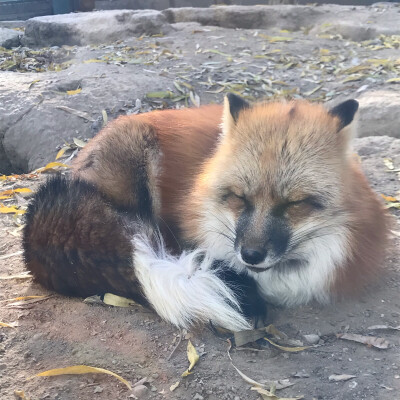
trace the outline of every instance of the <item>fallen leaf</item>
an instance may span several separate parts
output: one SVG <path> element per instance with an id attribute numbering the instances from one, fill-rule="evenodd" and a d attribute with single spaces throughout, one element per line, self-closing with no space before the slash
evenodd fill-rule
<path id="1" fill-rule="evenodd" d="M 15 323 L 10 323 L 12 324 L 1 322 L 0 323 L 0 327 L 2 327 L 15 328 L 16 324 L 15 326 Z"/>
<path id="2" fill-rule="evenodd" d="M 87 59 L 89 60 L 85 60 L 84 63 L 98 63 L 105 62 L 105 60 L 93 59 Z"/>
<path id="3" fill-rule="evenodd" d="M 262 396 L 263 400 L 299 400 L 304 398 L 304 396 L 300 396 L 288 398 L 283 398 L 278 396 L 271 391 L 255 386 L 250 389 L 256 391 Z"/>
<path id="4" fill-rule="evenodd" d="M 21 209 L 19 209 L 15 206 L 8 207 L 4 206 L 0 206 L 0 213 L 7 214 L 22 214 L 26 213 L 26 211 Z"/>
<path id="5" fill-rule="evenodd" d="M 110 293 L 106 293 L 104 296 L 103 301 L 105 304 L 114 306 L 119 307 L 130 307 L 137 304 L 132 300 L 127 298 L 115 295 Z"/>
<path id="6" fill-rule="evenodd" d="M 269 343 L 275 347 L 279 348 L 281 350 L 288 352 L 297 352 L 305 350 L 309 348 L 310 348 L 310 346 L 292 347 L 287 347 L 279 345 L 273 342 L 269 339 L 265 337 L 264 336 L 264 340 L 268 341 Z"/>
<path id="7" fill-rule="evenodd" d="M 26 396 L 24 392 L 25 391 L 19 390 L 15 390 L 14 392 L 14 396 L 15 396 L 17 400 L 29 400 Z"/>
<path id="8" fill-rule="evenodd" d="M 24 274 L 13 275 L 9 276 L 0 276 L 0 280 L 4 280 L 19 279 L 30 279 L 34 277 L 32 275 L 28 273 L 24 273 Z"/>
<path id="9" fill-rule="evenodd" d="M 263 338 L 265 334 L 265 328 L 261 328 L 263 329 L 259 329 L 240 331 L 232 333 L 234 334 L 235 345 L 238 347 L 242 346 L 248 343 L 254 342 L 259 339 Z"/>
<path id="10" fill-rule="evenodd" d="M 27 193 L 32 192 L 32 190 L 28 188 L 15 188 L 17 189 L 12 189 L 1 192 L 0 191 L 0 196 L 7 196 L 12 195 L 16 193 Z"/>
<path id="11" fill-rule="evenodd" d="M 70 95 L 75 95 L 81 93 L 82 89 L 81 88 L 77 88 L 79 89 L 66 91 L 67 94 Z"/>
<path id="12" fill-rule="evenodd" d="M 33 172 L 40 174 L 38 173 L 41 173 L 47 171 L 49 171 L 60 168 L 70 168 L 70 166 L 63 163 L 57 162 L 52 162 L 50 163 L 49 163 L 44 167 L 38 169 Z"/>
<path id="13" fill-rule="evenodd" d="M 48 296 L 40 295 L 31 295 L 29 296 L 23 296 L 9 299 L 1 300 L 0 303 L 4 302 L 17 301 L 24 301 L 34 299 L 39 299 L 47 297 Z"/>
<path id="14" fill-rule="evenodd" d="M 334 375 L 330 375 L 328 379 L 333 382 L 346 381 L 356 377 L 355 375 L 351 375 L 343 374 L 339 375 L 333 374 Z"/>
<path id="15" fill-rule="evenodd" d="M 6 259 L 12 257 L 17 256 L 23 254 L 23 251 L 21 250 L 13 253 L 10 253 L 5 255 L 1 255 L 0 257 L 0 260 Z"/>
<path id="16" fill-rule="evenodd" d="M 29 380 L 38 377 L 43 377 L 65 375 L 72 375 L 92 373 L 102 373 L 107 374 L 113 376 L 119 380 L 128 387 L 129 390 L 132 390 L 130 383 L 120 376 L 108 370 L 101 368 L 94 367 L 83 365 L 72 366 L 68 367 L 49 370 L 42 372 L 28 378 L 26 379 Z"/>
<path id="17" fill-rule="evenodd" d="M 170 390 L 171 392 L 173 391 L 179 386 L 180 382 L 178 380 L 176 383 L 170 386 Z"/>
<path id="18" fill-rule="evenodd" d="M 190 375 L 192 370 L 198 361 L 199 360 L 199 356 L 195 348 L 192 344 L 190 340 L 188 340 L 187 352 L 187 356 L 190 363 L 189 368 L 180 376 L 185 377 L 189 375 Z"/>
<path id="19" fill-rule="evenodd" d="M 396 330 L 400 331 L 400 325 L 396 327 L 385 325 L 375 325 L 367 328 L 369 330 Z"/>
<path id="20" fill-rule="evenodd" d="M 102 111 L 103 125 L 102 123 L 103 127 L 106 125 L 107 125 L 108 121 L 107 111 L 104 108 Z"/>
<path id="21" fill-rule="evenodd" d="M 400 83 L 400 77 L 396 77 L 398 78 L 393 78 L 386 80 L 386 83 Z"/>
<path id="22" fill-rule="evenodd" d="M 386 349 L 388 348 L 390 344 L 386 339 L 370 336 L 365 336 L 357 334 L 345 333 L 343 334 L 338 334 L 337 337 L 341 339 L 358 342 L 366 345 L 375 347 L 381 349 Z"/>
<path id="23" fill-rule="evenodd" d="M 391 196 L 387 196 L 383 194 L 380 195 L 385 199 L 383 200 L 386 200 L 388 202 L 396 202 L 398 201 L 395 197 Z"/>
<path id="24" fill-rule="evenodd" d="M 71 149 L 71 147 L 69 146 L 63 146 L 58 152 L 56 156 L 55 160 L 57 160 L 63 156 L 66 151 Z"/>
<path id="25" fill-rule="evenodd" d="M 174 96 L 173 92 L 169 91 L 160 91 L 158 92 L 150 92 L 146 93 L 146 97 L 149 98 L 171 98 Z"/>
<path id="26" fill-rule="evenodd" d="M 94 120 L 88 113 L 65 106 L 56 106 L 56 108 L 64 111 L 77 116 L 90 122 L 94 122 Z"/>
<path id="27" fill-rule="evenodd" d="M 77 147 L 82 148 L 84 148 L 85 147 L 87 143 L 84 141 L 80 139 L 74 137 L 73 140 L 73 141 Z"/>
<path id="28" fill-rule="evenodd" d="M 384 157 L 383 162 L 385 165 L 389 170 L 393 170 L 394 168 L 393 160 L 390 158 L 385 158 Z"/>
<path id="29" fill-rule="evenodd" d="M 33 81 L 29 84 L 28 89 L 31 89 L 34 84 L 40 81 L 40 79 L 38 79 Z"/>

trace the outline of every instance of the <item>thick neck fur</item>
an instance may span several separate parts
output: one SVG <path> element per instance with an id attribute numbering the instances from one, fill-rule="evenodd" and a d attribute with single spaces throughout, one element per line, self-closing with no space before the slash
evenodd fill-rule
<path id="1" fill-rule="evenodd" d="M 185 238 L 197 246 L 207 249 L 211 256 L 218 259 L 229 259 L 238 270 L 246 270 L 256 278 L 265 297 L 273 301 L 288 305 L 304 303 L 314 299 L 324 302 L 346 290 L 352 292 L 360 282 L 354 282 L 355 276 L 366 277 L 374 272 L 382 256 L 381 251 L 386 235 L 386 222 L 381 206 L 352 158 L 349 143 L 354 131 L 353 123 L 341 130 L 338 118 L 329 114 L 322 106 L 300 101 L 289 103 L 265 103 L 243 110 L 236 121 L 230 118 L 225 107 L 223 130 L 215 155 L 206 162 L 183 208 L 182 225 Z M 264 246 L 269 251 L 258 273 L 247 267 L 241 256 L 246 246 Z M 288 238 L 284 251 L 275 250 L 272 236 L 280 231 L 270 225 L 283 225 Z"/>

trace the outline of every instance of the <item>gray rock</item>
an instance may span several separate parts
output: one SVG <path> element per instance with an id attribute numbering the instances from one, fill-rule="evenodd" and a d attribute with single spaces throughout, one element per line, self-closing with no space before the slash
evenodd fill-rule
<path id="1" fill-rule="evenodd" d="M 320 339 L 319 335 L 315 334 L 309 334 L 307 335 L 303 335 L 303 338 L 308 342 L 306 343 L 311 344 L 313 345 L 318 343 Z"/>
<path id="2" fill-rule="evenodd" d="M 132 388 L 132 394 L 136 396 L 136 397 L 140 399 L 140 398 L 144 398 L 144 396 L 147 396 L 149 392 L 149 389 L 144 385 L 139 385 Z"/>
<path id="3" fill-rule="evenodd" d="M 21 32 L 11 29 L 5 28 L 1 28 L 0 26 L 0 47 L 3 47 L 9 49 L 13 47 L 18 47 L 20 44 L 20 40 Z"/>
<path id="4" fill-rule="evenodd" d="M 162 12 L 167 18 L 170 23 L 187 22 L 197 22 L 203 25 L 213 25 L 228 28 L 257 29 L 267 29 L 271 27 L 278 26 L 282 29 L 293 30 L 299 30 L 301 27 L 309 25 L 310 21 L 314 21 L 325 13 L 318 8 L 306 6 L 287 6 L 283 7 L 279 6 L 221 6 L 209 8 L 194 8 L 190 7 L 184 8 L 171 8 Z"/>
<path id="5" fill-rule="evenodd" d="M 379 91 L 367 92 L 358 98 L 360 106 L 359 128 L 358 129 L 360 137 L 369 136 L 381 136 L 385 135 L 400 138 L 400 91 L 380 90 Z"/>
<path id="6" fill-rule="evenodd" d="M 26 46 L 43 46 L 82 45 L 104 43 L 108 43 L 116 40 L 128 38 L 134 36 L 159 34 L 160 33 L 166 33 L 173 28 L 167 22 L 165 16 L 158 11 L 152 10 L 144 10 L 140 11 L 128 10 L 113 10 L 109 11 L 103 11 L 83 13 L 76 13 L 38 17 L 28 20 L 26 24 L 25 34 L 21 42 Z"/>

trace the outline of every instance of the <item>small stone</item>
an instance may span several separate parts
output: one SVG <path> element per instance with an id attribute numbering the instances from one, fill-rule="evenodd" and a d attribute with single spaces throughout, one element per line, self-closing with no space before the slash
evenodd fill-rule
<path id="1" fill-rule="evenodd" d="M 148 392 L 148 388 L 144 385 L 137 385 L 139 386 L 135 386 L 132 390 L 132 393 L 137 397 L 139 398 L 143 396 Z"/>
<path id="2" fill-rule="evenodd" d="M 315 334 L 309 334 L 307 335 L 303 335 L 303 337 L 308 343 L 313 345 L 318 343 L 320 339 L 319 335 Z"/>
<path id="3" fill-rule="evenodd" d="M 100 386 L 96 386 L 94 390 L 94 393 L 101 393 L 103 392 L 103 388 Z"/>
<path id="4" fill-rule="evenodd" d="M 198 393 L 196 393 L 193 398 L 193 400 L 202 400 L 205 398 L 202 396 Z"/>

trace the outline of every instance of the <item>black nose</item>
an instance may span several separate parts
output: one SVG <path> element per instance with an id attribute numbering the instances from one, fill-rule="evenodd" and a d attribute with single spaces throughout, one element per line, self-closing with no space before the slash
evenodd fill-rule
<path id="1" fill-rule="evenodd" d="M 241 251 L 241 256 L 244 262 L 245 262 L 252 265 L 256 265 L 262 262 L 265 258 L 267 254 L 267 250 L 260 248 L 242 248 Z"/>

